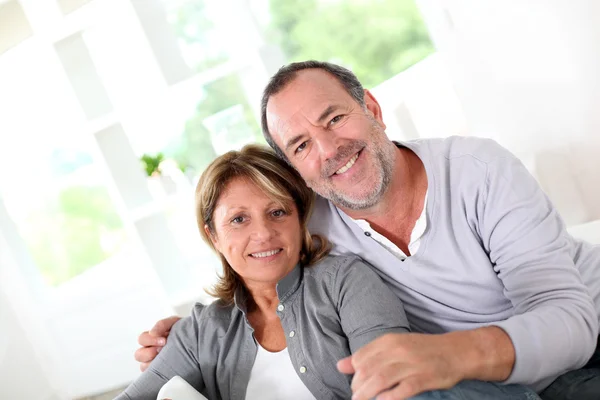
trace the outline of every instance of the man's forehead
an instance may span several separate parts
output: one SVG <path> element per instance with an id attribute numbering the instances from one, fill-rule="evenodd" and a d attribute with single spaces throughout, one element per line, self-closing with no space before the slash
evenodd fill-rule
<path id="1" fill-rule="evenodd" d="M 299 124 L 306 122 L 315 123 L 325 110 L 335 104 L 344 104 L 352 101 L 352 99 L 337 80 L 328 74 L 321 71 L 321 75 L 315 74 L 308 74 L 309 71 L 300 71 L 301 75 L 297 77 L 278 93 L 270 97 L 266 111 L 267 121 L 270 128 L 280 133 L 289 130 L 292 125 Z"/>

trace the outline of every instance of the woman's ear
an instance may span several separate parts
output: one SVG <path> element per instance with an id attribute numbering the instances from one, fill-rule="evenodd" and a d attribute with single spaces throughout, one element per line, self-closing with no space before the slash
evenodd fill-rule
<path id="1" fill-rule="evenodd" d="M 207 224 L 205 224 L 204 227 L 205 234 L 208 236 L 211 241 L 214 247 L 220 252 L 220 250 L 218 244 L 218 240 L 215 234 L 213 234 L 213 233 Z"/>

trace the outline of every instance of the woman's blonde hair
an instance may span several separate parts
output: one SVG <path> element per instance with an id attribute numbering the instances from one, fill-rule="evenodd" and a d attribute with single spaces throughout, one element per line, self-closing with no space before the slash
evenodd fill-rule
<path id="1" fill-rule="evenodd" d="M 215 159 L 206 169 L 199 180 L 195 194 L 195 202 L 197 222 L 203 240 L 220 256 L 223 267 L 223 273 L 213 288 L 207 292 L 229 304 L 233 302 L 236 291 L 244 283 L 222 255 L 216 250 L 210 236 L 216 234 L 213 219 L 213 214 L 219 200 L 226 187 L 233 179 L 242 178 L 255 185 L 269 197 L 288 211 L 292 201 L 296 206 L 302 232 L 302 241 L 300 263 L 304 266 L 308 266 L 320 260 L 328 254 L 330 247 L 326 238 L 308 233 L 307 224 L 311 214 L 315 196 L 314 192 L 308 187 L 295 169 L 279 158 L 273 150 L 265 146 L 251 144 L 238 151 L 230 151 Z M 205 231 L 205 225 L 209 232 Z"/>

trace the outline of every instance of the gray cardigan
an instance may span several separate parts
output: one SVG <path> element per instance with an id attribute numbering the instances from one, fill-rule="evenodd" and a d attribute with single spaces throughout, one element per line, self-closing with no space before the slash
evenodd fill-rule
<path id="1" fill-rule="evenodd" d="M 360 258 L 353 256 L 329 256 L 313 266 L 306 268 L 298 266 L 278 283 L 277 291 L 280 302 L 277 313 L 285 331 L 289 355 L 299 377 L 317 399 L 347 399 L 351 397 L 350 377 L 337 372 L 336 363 L 379 336 L 388 333 L 409 332 L 409 325 L 400 300 Z M 226 306 L 219 300 L 206 307 L 198 303 L 192 311 L 192 315 L 177 322 L 170 333 L 167 344 L 152 363 L 117 399 L 155 399 L 161 386 L 178 374 L 211 400 L 224 399 L 243 400 L 257 351 L 252 328 L 246 319 L 246 299 L 242 290 L 236 294 L 235 305 Z"/>

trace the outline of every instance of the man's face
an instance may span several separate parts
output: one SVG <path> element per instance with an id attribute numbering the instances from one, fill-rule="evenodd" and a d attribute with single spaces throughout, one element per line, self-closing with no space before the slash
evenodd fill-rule
<path id="1" fill-rule="evenodd" d="M 362 210 L 373 206 L 380 200 L 390 182 L 394 164 L 395 146 L 387 138 L 379 107 L 374 98 L 367 92 L 365 98 L 366 104 L 364 108 L 353 99 L 332 75 L 320 69 L 307 69 L 299 72 L 296 78 L 277 94 L 270 97 L 267 106 L 267 121 L 269 130 L 275 142 L 313 190 L 341 207 L 354 210 Z"/>

